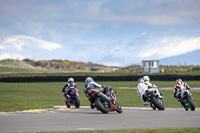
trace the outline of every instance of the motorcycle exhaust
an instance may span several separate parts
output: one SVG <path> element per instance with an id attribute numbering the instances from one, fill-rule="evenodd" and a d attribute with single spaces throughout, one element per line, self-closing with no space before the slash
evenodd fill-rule
<path id="1" fill-rule="evenodd" d="M 105 100 L 109 102 L 110 100 L 110 98 L 101 92 L 99 94 L 100 98 L 101 97 L 105 99 Z"/>

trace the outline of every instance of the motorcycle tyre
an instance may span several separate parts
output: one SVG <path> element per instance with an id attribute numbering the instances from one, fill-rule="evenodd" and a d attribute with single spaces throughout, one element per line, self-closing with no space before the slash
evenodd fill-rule
<path id="1" fill-rule="evenodd" d="M 179 100 L 180 105 L 186 110 L 184 111 L 188 111 L 188 103 L 187 105 L 186 100 L 184 104 L 180 101 Z"/>
<path id="2" fill-rule="evenodd" d="M 193 111 L 195 110 L 195 106 L 192 100 L 190 100 L 192 99 L 188 97 L 186 100 L 186 102 L 187 102 L 191 105 L 189 107 L 192 112 Z M 190 108 L 190 107 L 191 107 L 192 108 Z"/>
<path id="3" fill-rule="evenodd" d="M 95 105 L 97 108 L 98 109 L 103 113 L 104 113 L 104 114 L 109 112 L 109 108 L 105 108 L 102 104 L 100 100 L 100 98 L 99 96 L 96 100 L 95 98 Z"/>
<path id="4" fill-rule="evenodd" d="M 164 110 L 165 109 L 164 106 L 159 103 L 155 97 L 151 97 L 151 101 L 155 106 L 158 110 Z"/>
<path id="5" fill-rule="evenodd" d="M 117 103 L 117 108 L 116 112 L 121 113 L 122 113 L 122 109 L 118 102 Z"/>
<path id="6" fill-rule="evenodd" d="M 80 104 L 80 100 L 78 96 L 74 96 L 75 100 L 75 108 L 79 108 Z"/>
<path id="7" fill-rule="evenodd" d="M 155 109 L 156 111 L 156 107 L 153 107 L 151 102 L 150 105 L 154 111 Z"/>

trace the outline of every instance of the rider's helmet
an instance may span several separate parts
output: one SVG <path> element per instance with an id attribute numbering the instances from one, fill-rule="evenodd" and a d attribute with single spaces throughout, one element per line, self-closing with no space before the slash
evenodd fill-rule
<path id="1" fill-rule="evenodd" d="M 85 79 L 85 83 L 92 82 L 94 80 L 90 77 L 88 77 Z"/>
<path id="2" fill-rule="evenodd" d="M 73 78 L 69 78 L 68 81 L 69 82 L 74 82 L 74 79 Z"/>
<path id="3" fill-rule="evenodd" d="M 144 83 L 144 79 L 143 78 L 139 78 L 138 81 L 138 83 Z"/>
<path id="4" fill-rule="evenodd" d="M 150 80 L 149 76 L 144 76 L 143 79 L 145 82 L 147 81 L 151 81 Z"/>
<path id="5" fill-rule="evenodd" d="M 180 85 L 182 84 L 182 79 L 177 79 L 176 82 L 179 86 Z"/>

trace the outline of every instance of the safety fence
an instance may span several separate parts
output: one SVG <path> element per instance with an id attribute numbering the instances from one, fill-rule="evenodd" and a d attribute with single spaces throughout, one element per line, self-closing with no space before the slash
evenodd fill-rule
<path id="1" fill-rule="evenodd" d="M 33 77 L 0 77 L 0 82 L 63 82 L 67 81 L 68 78 L 73 77 L 75 81 L 84 82 L 87 76 L 37 76 Z M 179 78 L 180 78 L 185 81 L 200 81 L 200 75 L 151 75 L 148 77 L 150 77 L 152 81 L 174 81 Z M 126 76 L 92 76 L 92 78 L 96 81 L 136 81 L 144 75 L 128 75 Z"/>

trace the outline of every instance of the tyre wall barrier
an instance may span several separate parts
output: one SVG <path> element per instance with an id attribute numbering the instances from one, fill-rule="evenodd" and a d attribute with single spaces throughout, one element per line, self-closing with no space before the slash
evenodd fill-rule
<path id="1" fill-rule="evenodd" d="M 34 77 L 0 77 L 0 82 L 66 82 L 68 78 L 73 77 L 75 81 L 84 82 L 87 76 L 36 76 Z M 152 75 L 150 76 L 149 76 L 152 81 L 174 81 L 179 78 L 180 78 L 185 81 L 200 81 L 200 75 Z M 139 78 L 143 77 L 143 75 L 128 75 L 126 76 L 90 76 L 96 81 L 138 81 Z"/>

